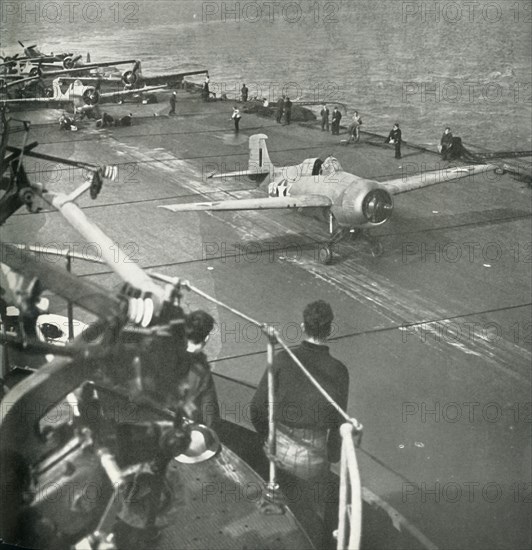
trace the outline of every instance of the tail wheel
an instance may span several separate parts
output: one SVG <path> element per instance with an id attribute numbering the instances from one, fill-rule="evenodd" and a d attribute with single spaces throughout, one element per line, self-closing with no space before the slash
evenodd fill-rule
<path id="1" fill-rule="evenodd" d="M 318 256 L 319 262 L 325 265 L 330 265 L 332 262 L 333 257 L 332 254 L 331 248 L 327 245 L 323 246 L 321 246 L 318 251 Z"/>
<path id="2" fill-rule="evenodd" d="M 29 75 L 32 76 L 42 76 L 43 72 L 41 68 L 39 67 L 34 67 L 30 70 Z"/>
<path id="3" fill-rule="evenodd" d="M 377 240 L 374 242 L 370 243 L 370 247 L 371 253 L 373 257 L 378 257 L 382 256 L 384 252 L 384 248 L 381 242 Z"/>

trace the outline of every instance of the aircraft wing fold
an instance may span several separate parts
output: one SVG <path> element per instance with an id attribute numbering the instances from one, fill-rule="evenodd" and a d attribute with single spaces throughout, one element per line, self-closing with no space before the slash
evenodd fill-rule
<path id="1" fill-rule="evenodd" d="M 478 165 L 458 166 L 452 166 L 438 170 L 418 173 L 410 176 L 406 173 L 403 177 L 396 179 L 383 182 L 380 184 L 393 195 L 441 183 L 446 183 L 455 180 L 467 177 L 471 177 L 495 170 L 498 166 L 491 164 L 482 164 Z"/>
<path id="2" fill-rule="evenodd" d="M 315 207 L 330 207 L 333 203 L 328 197 L 320 195 L 304 195 L 306 196 L 260 198 L 254 199 L 240 199 L 221 201 L 197 203 L 189 203 L 169 205 L 161 205 L 160 208 L 164 208 L 174 212 L 197 211 L 226 211 L 249 210 L 276 209 L 306 208 Z"/>

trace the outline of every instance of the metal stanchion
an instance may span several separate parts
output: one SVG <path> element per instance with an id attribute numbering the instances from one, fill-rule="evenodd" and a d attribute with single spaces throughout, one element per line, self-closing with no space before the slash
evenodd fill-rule
<path id="1" fill-rule="evenodd" d="M 275 392 L 273 366 L 274 350 L 276 339 L 274 330 L 268 326 L 267 363 L 268 395 L 268 425 L 267 454 L 269 462 L 269 477 L 268 481 L 265 485 L 265 490 L 260 505 L 262 512 L 268 514 L 282 514 L 285 512 L 284 499 L 276 479 L 276 466 L 275 462 L 276 448 L 275 402 Z"/>
<path id="2" fill-rule="evenodd" d="M 67 304 L 68 331 L 68 338 L 70 342 L 74 337 L 73 313 L 73 305 L 71 301 L 68 301 Z M 72 271 L 72 258 L 70 254 L 70 249 L 66 254 L 66 267 L 68 272 L 71 273 Z"/>

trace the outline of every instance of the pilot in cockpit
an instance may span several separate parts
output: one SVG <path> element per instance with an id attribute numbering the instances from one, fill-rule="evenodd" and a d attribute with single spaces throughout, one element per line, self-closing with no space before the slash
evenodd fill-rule
<path id="1" fill-rule="evenodd" d="M 321 166 L 321 175 L 327 176 L 333 174 L 342 170 L 342 168 L 339 162 L 331 153 L 323 162 Z"/>

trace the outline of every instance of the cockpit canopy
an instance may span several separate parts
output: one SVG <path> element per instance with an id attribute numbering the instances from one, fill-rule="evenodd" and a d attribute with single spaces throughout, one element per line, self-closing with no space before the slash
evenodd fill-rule
<path id="1" fill-rule="evenodd" d="M 323 162 L 321 166 L 321 175 L 325 176 L 329 176 L 341 171 L 343 171 L 342 167 L 338 160 L 332 156 L 328 156 Z"/>

